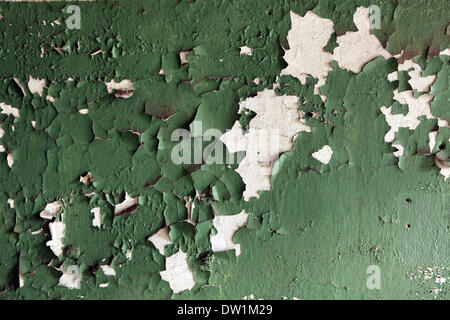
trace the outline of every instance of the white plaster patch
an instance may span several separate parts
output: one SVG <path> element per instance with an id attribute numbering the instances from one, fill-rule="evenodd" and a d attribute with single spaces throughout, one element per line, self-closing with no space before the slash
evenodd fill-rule
<path id="1" fill-rule="evenodd" d="M 396 133 L 397 133 L 400 127 L 404 127 L 414 131 L 420 123 L 419 117 L 424 115 L 428 119 L 437 118 L 439 127 L 444 127 L 448 126 L 448 122 L 433 116 L 430 109 L 430 101 L 434 98 L 428 94 L 423 94 L 416 98 L 414 96 L 412 91 L 410 90 L 399 93 L 397 89 L 394 92 L 394 99 L 402 104 L 408 104 L 408 112 L 406 115 L 400 114 L 392 114 L 392 106 L 388 108 L 385 107 L 381 107 L 381 111 L 385 116 L 388 123 L 391 128 L 385 136 L 385 142 L 394 142 Z"/>
<path id="2" fill-rule="evenodd" d="M 303 17 L 291 11 L 290 16 L 292 26 L 287 37 L 289 43 L 290 49 L 286 50 L 284 58 L 289 65 L 281 71 L 281 75 L 291 75 L 299 79 L 303 85 L 306 83 L 306 78 L 311 75 L 319 80 L 315 86 L 314 93 L 320 94 L 319 89 L 325 82 L 328 72 L 332 70 L 330 63 L 333 59 L 333 55 L 323 50 L 327 44 L 331 35 L 334 31 L 333 22 L 328 19 L 322 18 L 310 10 Z M 327 98 L 321 94 L 322 100 Z"/>
<path id="3" fill-rule="evenodd" d="M 8 164 L 9 168 L 13 168 L 12 167 L 14 163 L 14 158 L 12 154 L 13 153 L 8 153 L 7 156 L 7 166 Z"/>
<path id="4" fill-rule="evenodd" d="M 90 210 L 91 213 L 94 214 L 94 217 L 92 221 L 92 225 L 95 227 L 96 227 L 100 228 L 102 223 L 102 216 L 100 211 L 100 207 L 97 207 Z"/>
<path id="5" fill-rule="evenodd" d="M 247 223 L 249 215 L 244 210 L 240 213 L 235 215 L 216 215 L 213 220 L 213 224 L 215 229 L 217 230 L 217 234 L 209 236 L 211 243 L 213 252 L 218 252 L 230 250 L 235 249 L 236 256 L 239 256 L 241 253 L 241 248 L 240 244 L 235 244 L 233 241 L 233 237 L 237 230 L 244 226 Z"/>
<path id="6" fill-rule="evenodd" d="M 181 64 L 182 65 L 188 64 L 189 62 L 188 57 L 187 59 L 187 55 L 189 51 L 180 51 L 179 53 Z"/>
<path id="7" fill-rule="evenodd" d="M 50 219 L 56 218 L 57 214 L 58 214 L 62 207 L 62 203 L 59 201 L 54 201 L 54 202 L 47 204 L 43 211 L 40 212 L 40 217 L 42 218 L 52 220 Z"/>
<path id="8" fill-rule="evenodd" d="M 408 82 L 413 90 L 417 90 L 419 92 L 429 92 L 431 86 L 437 78 L 437 75 L 431 75 L 426 77 L 422 77 L 422 71 L 421 67 L 412 60 L 408 60 L 404 61 L 404 63 L 399 65 L 398 68 L 399 71 L 407 71 L 413 69 L 407 73 L 411 78 Z"/>
<path id="9" fill-rule="evenodd" d="M 246 155 L 236 170 L 241 176 L 246 186 L 244 193 L 244 198 L 246 201 L 252 197 L 259 197 L 258 191 L 263 190 L 270 190 L 271 186 L 270 184 L 271 174 L 277 173 L 272 170 L 274 164 L 281 153 L 293 150 L 293 139 L 300 131 L 311 132 L 311 128 L 304 124 L 304 120 L 300 118 L 302 114 L 298 109 L 298 97 L 294 96 L 277 96 L 274 90 L 265 89 L 253 97 L 240 102 L 240 109 L 246 108 L 253 111 L 257 114 L 249 123 L 249 128 L 248 132 L 244 134 L 239 121 L 236 121 L 232 129 L 221 136 L 220 140 L 225 144 L 230 152 L 246 151 Z"/>
<path id="10" fill-rule="evenodd" d="M 76 266 L 69 266 L 66 268 L 63 264 L 58 270 L 62 272 L 63 273 L 59 280 L 59 281 L 58 285 L 66 287 L 70 289 L 81 289 L 81 278 L 80 269 Z"/>
<path id="11" fill-rule="evenodd" d="M 112 267 L 108 265 L 101 265 L 100 267 L 105 276 L 115 276 L 116 274 L 116 273 L 113 267 Z"/>
<path id="12" fill-rule="evenodd" d="M 115 206 L 114 211 L 115 215 L 117 215 L 133 206 L 137 205 L 139 201 L 138 197 L 132 197 L 127 193 L 126 193 L 124 201 L 116 205 Z"/>
<path id="13" fill-rule="evenodd" d="M 400 157 L 404 155 L 405 153 L 405 149 L 403 145 L 399 144 L 392 144 L 393 147 L 397 148 L 397 151 L 393 152 L 393 153 L 395 157 Z"/>
<path id="14" fill-rule="evenodd" d="M 120 82 L 116 82 L 113 80 L 109 82 L 105 82 L 106 86 L 107 86 L 107 90 L 110 95 L 112 93 L 116 90 L 115 96 L 118 97 L 127 98 L 131 97 L 134 91 L 134 85 L 132 81 L 128 79 L 125 79 Z"/>
<path id="15" fill-rule="evenodd" d="M 324 164 L 329 164 L 333 154 L 333 152 L 332 148 L 328 145 L 324 145 L 322 148 L 312 154 L 312 157 Z"/>
<path id="16" fill-rule="evenodd" d="M 80 109 L 79 112 L 81 114 L 88 114 L 89 113 L 89 109 Z"/>
<path id="17" fill-rule="evenodd" d="M 436 145 L 436 138 L 437 140 L 438 131 L 434 131 L 429 133 L 429 145 L 430 153 L 432 153 L 434 148 Z"/>
<path id="18" fill-rule="evenodd" d="M 46 84 L 46 80 L 44 79 L 33 78 L 31 75 L 29 76 L 28 87 L 29 89 L 32 94 L 37 93 L 41 96 L 43 95 L 43 92 Z"/>
<path id="19" fill-rule="evenodd" d="M 172 242 L 169 236 L 169 227 L 165 227 L 160 229 L 155 233 L 147 239 L 153 243 L 153 244 L 157 249 L 164 257 L 165 253 L 165 246 L 172 243 Z"/>
<path id="20" fill-rule="evenodd" d="M 93 178 L 91 173 L 89 172 L 88 171 L 85 175 L 81 176 L 80 177 L 79 181 L 85 185 L 86 185 L 93 181 Z"/>
<path id="21" fill-rule="evenodd" d="M 340 67 L 350 70 L 356 73 L 360 72 L 365 64 L 379 56 L 383 56 L 386 60 L 392 56 L 388 51 L 384 49 L 381 43 L 376 36 L 370 33 L 370 22 L 369 15 L 370 11 L 368 8 L 358 7 L 353 17 L 353 20 L 358 29 L 358 32 L 348 32 L 341 36 L 337 37 L 336 41 L 338 45 L 333 52 L 333 57 L 338 63 Z"/>
<path id="22" fill-rule="evenodd" d="M 8 199 L 7 202 L 10 208 L 13 209 L 14 209 L 14 200 L 12 199 Z"/>
<path id="23" fill-rule="evenodd" d="M 49 222 L 49 227 L 51 236 L 51 240 L 46 242 L 46 245 L 50 247 L 54 254 L 59 257 L 61 255 L 63 246 L 64 246 L 62 240 L 64 238 L 65 234 L 65 224 L 62 222 L 51 222 L 50 224 Z"/>
<path id="24" fill-rule="evenodd" d="M 252 54 L 252 48 L 251 48 L 247 46 L 242 46 L 244 47 L 240 47 L 240 53 L 241 55 L 245 54 L 243 55 L 247 55 L 251 56 Z"/>
<path id="25" fill-rule="evenodd" d="M 183 291 L 192 289 L 196 283 L 194 279 L 193 272 L 189 268 L 187 261 L 189 256 L 180 249 L 177 253 L 167 258 L 166 259 L 166 270 L 161 272 L 160 271 L 161 278 L 169 283 L 170 287 L 174 293 L 179 293 Z"/>
<path id="26" fill-rule="evenodd" d="M 2 109 L 1 113 L 4 114 L 9 115 L 13 115 L 13 116 L 18 118 L 20 117 L 19 110 L 19 109 L 13 107 L 2 102 L 0 102 L 0 108 Z"/>

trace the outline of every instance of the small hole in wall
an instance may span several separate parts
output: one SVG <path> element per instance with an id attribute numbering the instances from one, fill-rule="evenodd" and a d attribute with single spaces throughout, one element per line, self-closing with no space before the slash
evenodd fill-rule
<path id="1" fill-rule="evenodd" d="M 406 224 L 406 228 L 409 229 L 411 228 L 411 225 L 410 224 Z"/>
<path id="2" fill-rule="evenodd" d="M 405 199 L 405 202 L 409 204 L 411 203 L 411 199 L 410 198 L 406 198 L 408 199 Z"/>

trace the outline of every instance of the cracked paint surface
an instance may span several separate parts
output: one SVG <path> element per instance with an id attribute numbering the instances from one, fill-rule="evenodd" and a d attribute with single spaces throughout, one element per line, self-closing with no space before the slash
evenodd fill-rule
<path id="1" fill-rule="evenodd" d="M 0 210 L 0 299 L 336 299 L 449 299 L 450 149 L 449 68 L 448 1 L 324 0 L 292 1 L 257 0 L 239 1 L 126 0 L 80 3 L 81 30 L 66 30 L 66 3 L 0 3 L 0 169 L 1 173 Z M 170 157 L 177 142 L 170 139 L 173 132 L 181 128 L 189 131 L 192 144 L 209 145 L 199 139 L 211 128 L 220 130 L 227 156 L 242 162 L 175 164 Z M 368 289 L 366 268 L 374 265 L 381 269 L 381 289 Z M 369 5 L 379 5 L 382 16 L 380 29 L 368 29 Z M 270 129 L 275 131 L 258 145 L 251 138 L 254 133 Z"/>

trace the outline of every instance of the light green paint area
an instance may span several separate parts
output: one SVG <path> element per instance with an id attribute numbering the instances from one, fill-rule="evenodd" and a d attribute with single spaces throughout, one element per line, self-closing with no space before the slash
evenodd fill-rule
<path id="1" fill-rule="evenodd" d="M 239 299 L 250 296 L 274 299 L 448 299 L 450 295 L 450 188 L 435 160 L 448 163 L 450 128 L 437 125 L 439 120 L 423 117 L 416 129 L 400 128 L 394 142 L 404 147 L 404 156 L 394 157 L 395 148 L 383 139 L 390 128 L 380 108 L 393 106 L 392 114 L 407 115 L 410 106 L 394 101 L 394 91 L 411 90 L 408 72 L 399 72 L 398 81 L 388 81 L 388 74 L 398 70 L 398 60 L 379 57 L 367 63 L 359 74 L 344 70 L 335 61 L 320 92 L 327 97 L 326 103 L 313 91 L 317 80 L 310 76 L 303 85 L 296 77 L 279 74 L 286 66 L 287 36 L 290 26 L 289 10 L 303 15 L 310 10 L 333 21 L 336 33 L 325 48 L 331 53 L 336 46 L 336 37 L 354 30 L 353 15 L 358 6 L 378 5 L 383 15 L 381 29 L 373 32 L 393 55 L 403 50 L 414 55 L 425 76 L 437 75 L 430 91 L 432 116 L 449 121 L 449 56 L 435 54 L 449 47 L 447 28 L 448 1 L 416 1 L 413 6 L 405 1 L 296 1 L 133 1 L 81 3 L 81 30 L 65 29 L 67 3 L 0 3 L 0 102 L 18 109 L 19 117 L 2 112 L 0 122 L 4 133 L 0 141 L 6 152 L 0 152 L 0 283 L 1 299 Z M 170 156 L 177 142 L 170 139 L 175 129 L 191 129 L 195 121 L 203 121 L 202 133 L 212 127 L 224 132 L 238 121 L 246 132 L 255 113 L 246 109 L 239 113 L 239 102 L 274 87 L 277 94 L 295 96 L 311 132 L 300 132 L 294 141 L 294 150 L 281 154 L 269 191 L 261 191 L 259 197 L 244 201 L 242 196 L 245 186 L 235 164 L 175 164 Z M 242 246 L 238 257 L 234 250 L 213 253 L 210 238 L 218 232 L 213 223 L 215 215 L 234 215 L 243 211 L 249 213 L 248 222 L 233 236 L 233 242 Z M 168 258 L 181 250 L 189 256 L 187 263 L 196 283 L 191 289 L 176 294 L 161 276 Z M 51 240 L 50 225 L 56 221 L 65 222 L 62 254 L 58 256 L 45 244 Z M 81 280 L 79 290 L 59 285 L 62 266 L 78 266 Z M 130 79 L 135 89 L 128 99 L 119 89 L 109 94 L 105 82 Z M 164 256 L 148 238 L 168 225 L 170 242 L 163 248 Z M 62 207 L 52 222 L 39 216 L 47 204 L 60 200 Z M 328 144 L 334 152 L 330 162 L 325 165 L 310 155 Z M 370 266 L 379 267 L 380 288 L 371 289 L 367 286 Z M 42 96 L 28 89 L 29 76 L 47 81 Z M 101 208 L 101 227 L 93 226 L 94 208 Z M 129 197 L 138 199 L 123 210 L 114 210 Z M 252 55 L 240 55 L 241 46 L 253 47 Z M 429 151 L 430 133 L 437 131 L 434 148 Z M 187 51 L 187 64 L 181 64 L 179 51 Z M 106 274 L 104 264 L 113 267 L 115 275 Z M 79 180 L 89 172 L 92 178 L 84 184 Z M 8 166 L 8 153 L 15 161 Z M 200 132 L 191 139 L 193 146 Z"/>

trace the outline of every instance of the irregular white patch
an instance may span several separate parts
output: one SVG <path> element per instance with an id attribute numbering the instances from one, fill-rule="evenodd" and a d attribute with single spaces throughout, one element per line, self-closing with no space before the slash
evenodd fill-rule
<path id="1" fill-rule="evenodd" d="M 24 286 L 24 277 L 22 273 L 21 273 L 19 269 L 19 286 L 20 288 Z"/>
<path id="2" fill-rule="evenodd" d="M 8 199 L 7 202 L 10 208 L 13 209 L 14 209 L 14 200 L 12 199 Z"/>
<path id="3" fill-rule="evenodd" d="M 116 205 L 115 204 L 114 213 L 117 215 L 131 207 L 132 207 L 137 204 L 138 204 L 139 200 L 138 197 L 132 197 L 127 193 L 126 193 L 124 201 Z"/>
<path id="4" fill-rule="evenodd" d="M 113 80 L 109 82 L 105 82 L 106 86 L 107 86 L 107 90 L 109 94 L 113 93 L 115 89 L 116 90 L 125 93 L 120 93 L 116 92 L 115 95 L 117 97 L 128 98 L 132 96 L 134 89 L 134 85 L 132 81 L 128 79 L 125 79 L 118 83 Z"/>
<path id="5" fill-rule="evenodd" d="M 89 172 L 84 175 L 85 176 L 80 176 L 80 177 L 79 181 L 85 185 L 86 185 L 91 182 L 92 182 L 92 174 Z"/>
<path id="6" fill-rule="evenodd" d="M 187 59 L 187 55 L 189 51 L 180 51 L 179 53 L 181 64 L 181 65 L 188 64 L 189 62 L 188 57 Z"/>
<path id="7" fill-rule="evenodd" d="M 8 153 L 7 156 L 7 164 L 11 169 L 14 163 L 14 158 L 12 154 L 13 153 Z"/>
<path id="8" fill-rule="evenodd" d="M 392 56 L 388 51 L 384 49 L 381 43 L 376 36 L 370 33 L 370 20 L 369 15 L 370 11 L 368 8 L 358 7 L 353 17 L 353 20 L 358 29 L 358 32 L 348 32 L 341 36 L 337 37 L 336 41 L 338 45 L 333 52 L 333 57 L 338 63 L 340 67 L 350 70 L 356 73 L 360 72 L 365 64 L 379 56 L 383 56 L 386 60 Z"/>
<path id="9" fill-rule="evenodd" d="M 116 273 L 113 267 L 112 267 L 108 265 L 101 265 L 100 267 L 103 272 L 105 276 L 115 276 L 116 274 Z"/>
<path id="10" fill-rule="evenodd" d="M 125 255 L 128 260 L 131 260 L 132 258 L 132 250 L 128 249 L 127 250 Z"/>
<path id="11" fill-rule="evenodd" d="M 437 118 L 439 127 L 444 127 L 448 126 L 448 122 L 433 116 L 430 109 L 430 101 L 434 98 L 428 94 L 421 95 L 417 98 L 415 98 L 412 91 L 410 90 L 399 93 L 397 89 L 394 92 L 394 99 L 402 104 L 406 104 L 409 106 L 407 115 L 399 114 L 392 114 L 392 106 L 388 108 L 384 107 L 381 107 L 381 111 L 385 116 L 388 123 L 391 128 L 385 136 L 385 142 L 393 142 L 395 139 L 395 135 L 398 131 L 400 127 L 404 127 L 414 131 L 420 123 L 419 117 L 424 115 L 428 119 Z"/>
<path id="12" fill-rule="evenodd" d="M 37 93 L 41 96 L 43 95 L 44 88 L 46 84 L 46 80 L 44 79 L 33 78 L 31 75 L 29 76 L 28 87 L 29 89 L 32 94 Z"/>
<path id="13" fill-rule="evenodd" d="M 244 226 L 247 223 L 249 215 L 244 210 L 240 213 L 235 215 L 216 215 L 213 220 L 213 224 L 215 229 L 217 230 L 217 234 L 209 236 L 211 243 L 213 252 L 218 252 L 230 250 L 235 249 L 236 256 L 239 256 L 241 253 L 241 248 L 240 244 L 235 244 L 233 241 L 233 237 L 237 230 Z"/>
<path id="14" fill-rule="evenodd" d="M 48 100 L 53 103 L 54 102 L 56 101 L 55 98 L 49 95 L 47 95 L 46 98 L 46 100 Z"/>
<path id="15" fill-rule="evenodd" d="M 97 207 L 90 210 L 90 212 L 94 214 L 94 217 L 92 221 L 92 225 L 95 227 L 96 227 L 100 228 L 102 223 L 102 216 L 100 211 L 100 207 Z"/>
<path id="16" fill-rule="evenodd" d="M 161 272 L 160 271 L 161 278 L 169 283 L 170 287 L 174 293 L 179 293 L 185 290 L 189 290 L 194 287 L 196 283 L 194 279 L 193 272 L 190 270 L 187 262 L 188 258 L 187 254 L 180 249 L 177 253 L 167 258 L 166 259 L 166 270 Z"/>
<path id="17" fill-rule="evenodd" d="M 253 81 L 257 86 L 259 84 L 261 80 L 260 77 L 258 77 L 254 79 Z"/>
<path id="18" fill-rule="evenodd" d="M 66 287 L 70 289 L 81 289 L 81 274 L 79 268 L 76 266 L 69 266 L 66 268 L 63 264 L 58 270 L 64 273 L 63 274 L 60 278 L 58 285 Z"/>
<path id="19" fill-rule="evenodd" d="M 89 110 L 90 109 L 80 109 L 79 112 L 81 114 L 88 114 Z"/>
<path id="20" fill-rule="evenodd" d="M 33 128 L 36 128 L 36 122 L 37 121 L 33 120 L 31 122 Z"/>
<path id="21" fill-rule="evenodd" d="M 284 58 L 289 65 L 281 71 L 281 75 L 291 75 L 299 79 L 303 85 L 306 83 L 306 78 L 311 75 L 319 80 L 314 89 L 314 93 L 319 94 L 319 87 L 325 83 L 328 72 L 332 70 L 330 63 L 333 59 L 333 55 L 323 50 L 327 44 L 331 35 L 334 31 L 333 22 L 328 19 L 322 18 L 310 10 L 303 17 L 291 11 L 290 16 L 292 26 L 287 37 L 289 43 L 290 49 L 286 50 Z M 322 99 L 326 99 L 326 97 L 321 95 Z"/>
<path id="22" fill-rule="evenodd" d="M 436 145 L 436 141 L 438 133 L 438 131 L 434 131 L 429 133 L 429 143 L 430 153 L 432 153 L 434 148 Z"/>
<path id="23" fill-rule="evenodd" d="M 0 102 L 0 108 L 2 109 L 1 113 L 4 114 L 9 115 L 13 115 L 13 116 L 18 118 L 20 117 L 19 110 L 19 109 L 13 107 L 2 102 Z"/>
<path id="24" fill-rule="evenodd" d="M 106 288 L 110 285 L 107 283 L 103 283 L 98 285 L 100 286 L 98 287 L 102 288 Z"/>
<path id="25" fill-rule="evenodd" d="M 271 189 L 270 181 L 271 175 L 275 173 L 272 169 L 274 164 L 281 153 L 293 150 L 293 139 L 300 131 L 311 132 L 311 128 L 303 123 L 304 121 L 301 117 L 302 113 L 298 109 L 298 97 L 294 96 L 277 96 L 274 90 L 265 89 L 264 91 L 258 92 L 257 96 L 247 99 L 240 103 L 241 110 L 245 108 L 253 111 L 257 114 L 249 123 L 249 128 L 248 132 L 244 134 L 239 121 L 236 121 L 232 129 L 221 136 L 220 140 L 225 144 L 230 152 L 246 151 L 245 157 L 240 163 L 236 170 L 241 176 L 246 186 L 244 193 L 244 198 L 246 201 L 252 197 L 259 197 L 258 191 Z"/>
<path id="26" fill-rule="evenodd" d="M 165 246 L 172 243 L 172 242 L 169 236 L 169 227 L 164 227 L 159 230 L 154 234 L 147 239 L 151 241 L 161 254 L 162 255 L 164 256 L 165 252 Z"/>
<path id="27" fill-rule="evenodd" d="M 398 148 L 396 149 L 398 150 L 393 153 L 395 157 L 400 157 L 404 155 L 405 153 L 405 149 L 403 145 L 399 144 L 392 144 L 393 147 Z"/>
<path id="28" fill-rule="evenodd" d="M 437 78 L 437 75 L 431 75 L 426 77 L 422 77 L 422 71 L 421 67 L 412 60 L 407 60 L 403 62 L 405 63 L 399 65 L 398 68 L 399 71 L 407 71 L 412 68 L 414 70 L 409 71 L 408 74 L 411 78 L 408 82 L 411 86 L 413 90 L 417 90 L 419 92 L 429 92 L 431 86 Z"/>
<path id="29" fill-rule="evenodd" d="M 397 81 L 398 79 L 398 71 L 395 71 L 389 74 L 388 75 L 387 77 L 389 82 Z"/>
<path id="30" fill-rule="evenodd" d="M 446 48 L 445 50 L 440 52 L 439 55 L 446 55 L 450 56 L 450 48 Z"/>
<path id="31" fill-rule="evenodd" d="M 324 164 L 329 164 L 333 154 L 333 152 L 332 148 L 328 145 L 324 145 L 322 148 L 312 154 L 312 157 L 316 159 Z"/>
<path id="32" fill-rule="evenodd" d="M 247 46 L 242 46 L 244 47 L 240 47 L 240 52 L 241 56 L 242 54 L 251 56 L 252 54 L 252 48 L 251 48 Z"/>
<path id="33" fill-rule="evenodd" d="M 51 219 L 55 218 L 61 209 L 62 207 L 62 203 L 59 201 L 54 201 L 54 202 L 47 204 L 43 211 L 40 212 L 40 217 L 42 218 L 51 220 Z"/>
<path id="34" fill-rule="evenodd" d="M 52 238 L 50 241 L 47 241 L 46 245 L 50 247 L 54 254 L 59 257 L 60 256 L 62 252 L 63 244 L 62 239 L 64 238 L 65 234 L 65 224 L 62 222 L 53 222 L 49 224 L 50 233 Z"/>
<path id="35" fill-rule="evenodd" d="M 450 176 L 450 161 L 445 156 L 441 156 L 440 152 L 439 154 L 438 152 L 435 157 L 435 164 L 441 169 L 439 173 L 445 177 L 445 182 Z"/>

